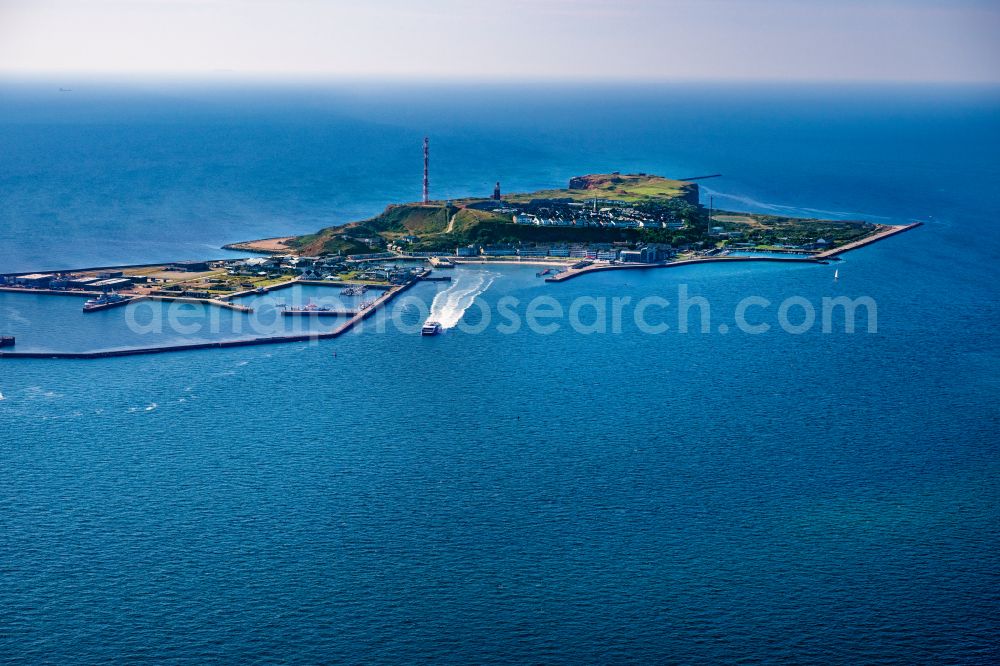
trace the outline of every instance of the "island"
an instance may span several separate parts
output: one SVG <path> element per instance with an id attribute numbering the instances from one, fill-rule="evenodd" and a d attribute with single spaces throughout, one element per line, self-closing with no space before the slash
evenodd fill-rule
<path id="1" fill-rule="evenodd" d="M 893 226 L 858 220 L 829 220 L 716 210 L 700 202 L 699 185 L 691 179 L 672 179 L 644 173 L 628 174 L 617 173 L 574 176 L 565 188 L 503 195 L 498 182 L 490 197 L 389 205 L 381 214 L 367 220 L 326 228 L 312 234 L 237 243 L 226 248 L 260 253 L 313 258 L 320 261 L 340 257 L 350 260 L 375 260 L 393 257 L 426 258 L 449 256 L 446 264 L 494 261 L 512 261 L 553 264 L 591 262 L 550 281 L 559 281 L 580 272 L 579 268 L 618 268 L 667 264 L 698 259 L 779 259 L 828 260 L 839 254 L 917 225 Z"/>
<path id="2" fill-rule="evenodd" d="M 838 255 L 921 225 L 882 225 L 862 220 L 828 220 L 720 210 L 703 204 L 696 179 L 671 179 L 644 173 L 612 173 L 573 177 L 565 188 L 504 195 L 498 182 L 489 196 L 391 205 L 371 219 L 330 227 L 308 235 L 275 237 L 224 246 L 256 255 L 237 259 L 179 261 L 167 264 L 100 267 L 0 275 L 0 291 L 85 296 L 84 313 L 121 307 L 142 299 L 196 303 L 250 314 L 254 310 L 240 299 L 302 284 L 340 288 L 342 295 L 358 296 L 370 290 L 378 294 L 347 308 L 297 307 L 283 310 L 287 316 L 340 318 L 342 322 L 329 329 L 293 335 L 93 352 L 44 352 L 0 351 L 0 358 L 88 358 L 329 338 L 345 333 L 420 280 L 450 280 L 445 270 L 466 263 L 498 263 L 538 265 L 537 276 L 552 284 L 599 271 L 668 268 L 699 263 L 756 261 L 822 263 L 836 260 Z M 0 346 L 13 347 L 16 341 L 8 336 L 0 340 Z"/>

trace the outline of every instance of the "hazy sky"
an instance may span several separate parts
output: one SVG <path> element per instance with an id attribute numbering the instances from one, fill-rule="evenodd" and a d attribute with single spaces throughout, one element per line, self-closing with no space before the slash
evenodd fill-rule
<path id="1" fill-rule="evenodd" d="M 1000 0 L 408 0 L 49 0 L 0 0 L 0 72 L 111 72 L 208 74 L 224 69 L 247 75 L 296 73 L 340 77 L 370 76 L 479 79 L 791 79 L 834 80 L 1000 81 Z"/>

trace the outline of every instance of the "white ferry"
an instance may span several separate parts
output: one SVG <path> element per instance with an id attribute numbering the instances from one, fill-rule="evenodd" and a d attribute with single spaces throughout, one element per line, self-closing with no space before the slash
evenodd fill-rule
<path id="1" fill-rule="evenodd" d="M 119 306 L 127 304 L 131 299 L 127 297 L 112 291 L 112 292 L 103 294 L 96 298 L 87 300 L 84 304 L 83 308 L 83 312 L 92 312 Z"/>
<path id="2" fill-rule="evenodd" d="M 440 333 L 442 329 L 441 325 L 439 322 L 427 320 L 424 324 L 421 330 L 421 336 L 431 336 L 436 335 Z"/>

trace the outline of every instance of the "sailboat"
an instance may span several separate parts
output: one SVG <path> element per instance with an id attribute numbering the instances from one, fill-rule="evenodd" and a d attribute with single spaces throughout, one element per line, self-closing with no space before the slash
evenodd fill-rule
<path id="1" fill-rule="evenodd" d="M 839 269 L 835 269 L 834 279 L 837 280 L 839 279 Z"/>

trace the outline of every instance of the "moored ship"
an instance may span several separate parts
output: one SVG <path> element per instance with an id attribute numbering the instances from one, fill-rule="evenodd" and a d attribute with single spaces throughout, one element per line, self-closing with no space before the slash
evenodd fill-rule
<path id="1" fill-rule="evenodd" d="M 338 309 L 325 305 L 319 305 L 314 303 L 310 300 L 305 306 L 297 307 L 285 305 L 281 307 L 281 313 L 285 316 L 349 316 L 355 314 L 355 311 Z"/>
<path id="2" fill-rule="evenodd" d="M 87 300 L 84 304 L 83 308 L 83 312 L 93 312 L 120 306 L 124 305 L 130 302 L 131 298 L 114 292 L 102 294 L 102 295 L 96 298 Z"/>

